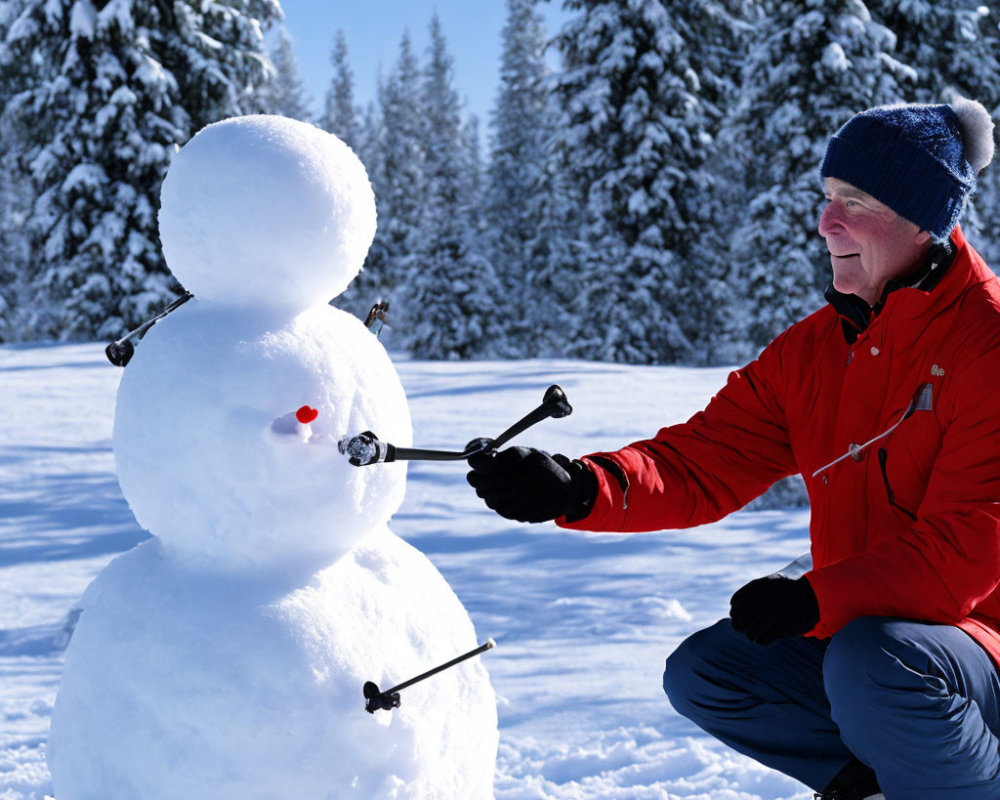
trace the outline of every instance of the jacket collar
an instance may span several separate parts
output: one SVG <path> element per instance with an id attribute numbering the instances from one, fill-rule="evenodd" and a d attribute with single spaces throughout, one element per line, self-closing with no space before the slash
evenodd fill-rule
<path id="1" fill-rule="evenodd" d="M 950 240 L 932 246 L 928 251 L 924 260 L 918 268 L 904 276 L 892 280 L 887 283 L 879 300 L 873 308 L 858 295 L 841 293 L 834 288 L 832 282 L 827 288 L 824 295 L 840 317 L 843 335 L 848 344 L 853 344 L 885 306 L 890 294 L 901 289 L 910 288 L 929 293 L 935 289 L 950 268 L 955 259 L 957 248 Z"/>

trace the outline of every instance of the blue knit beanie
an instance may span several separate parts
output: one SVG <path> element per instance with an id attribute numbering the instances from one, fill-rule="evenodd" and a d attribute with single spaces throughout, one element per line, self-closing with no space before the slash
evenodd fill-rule
<path id="1" fill-rule="evenodd" d="M 868 193 L 903 217 L 927 231 L 938 241 L 946 239 L 957 223 L 976 184 L 976 174 L 991 160 L 993 153 L 993 124 L 986 109 L 977 102 L 962 98 L 951 105 L 927 105 L 905 104 L 879 107 L 857 114 L 830 139 L 820 176 L 840 179 Z"/>

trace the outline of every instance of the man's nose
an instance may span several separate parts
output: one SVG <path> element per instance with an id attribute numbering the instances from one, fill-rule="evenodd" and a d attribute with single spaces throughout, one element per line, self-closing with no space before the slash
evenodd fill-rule
<path id="1" fill-rule="evenodd" d="M 840 224 L 839 216 L 832 202 L 828 202 L 820 215 L 818 227 L 819 234 L 824 237 L 828 236 Z"/>

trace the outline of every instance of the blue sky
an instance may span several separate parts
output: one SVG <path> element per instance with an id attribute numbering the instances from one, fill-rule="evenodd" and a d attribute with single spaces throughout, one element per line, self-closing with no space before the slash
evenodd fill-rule
<path id="1" fill-rule="evenodd" d="M 455 65 L 455 84 L 469 111 L 477 115 L 484 136 L 496 94 L 500 56 L 500 33 L 505 21 L 506 5 L 504 0 L 302 0 L 280 0 L 285 16 L 285 26 L 293 38 L 300 72 L 313 98 L 315 107 L 319 110 L 332 74 L 329 58 L 335 33 L 339 28 L 345 31 L 354 78 L 356 100 L 361 104 L 374 97 L 379 66 L 387 73 L 395 63 L 403 30 L 409 30 L 416 54 L 423 59 L 429 41 L 428 28 L 433 12 L 437 10 Z M 548 0 L 539 5 L 551 35 L 567 17 L 558 0 Z"/>

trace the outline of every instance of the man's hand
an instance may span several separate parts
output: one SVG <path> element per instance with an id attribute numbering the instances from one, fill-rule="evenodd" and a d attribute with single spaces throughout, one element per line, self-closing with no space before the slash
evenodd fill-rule
<path id="1" fill-rule="evenodd" d="M 753 642 L 768 646 L 778 639 L 801 635 L 811 630 L 819 622 L 819 611 L 817 599 L 807 579 L 803 577 L 795 580 L 781 576 L 763 578 L 752 581 L 737 591 L 731 598 L 731 616 L 733 629 L 743 633 Z"/>
<path id="2" fill-rule="evenodd" d="M 535 449 L 523 447 L 512 447 L 500 451 L 477 454 L 467 459 L 472 471 L 468 473 L 467 480 L 489 507 L 505 518 L 523 522 L 540 522 L 554 519 L 565 514 L 575 515 L 585 513 L 596 491 L 596 480 L 586 465 L 559 454 L 552 456 Z"/>

